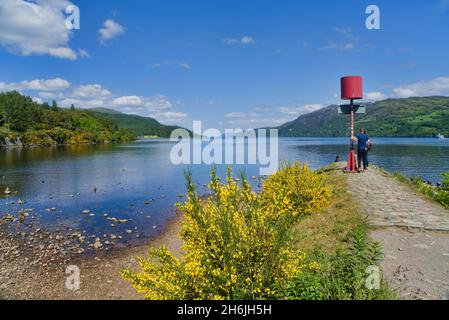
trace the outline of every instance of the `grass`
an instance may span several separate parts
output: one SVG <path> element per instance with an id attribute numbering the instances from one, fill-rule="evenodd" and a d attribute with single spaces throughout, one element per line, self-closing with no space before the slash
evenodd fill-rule
<path id="1" fill-rule="evenodd" d="M 398 172 L 397 172 L 392 175 L 401 182 L 409 186 L 414 190 L 424 195 L 429 199 L 435 201 L 440 204 L 445 208 L 449 209 L 449 172 L 443 175 L 444 180 L 440 186 L 434 186 L 427 183 L 423 181 L 423 179 L 419 177 L 415 177 L 411 179 Z"/>
<path id="2" fill-rule="evenodd" d="M 333 199 L 330 207 L 323 212 L 303 217 L 295 227 L 295 238 L 298 249 L 304 251 L 310 261 L 316 261 L 321 265 L 320 270 L 305 271 L 302 275 L 290 284 L 289 299 L 324 300 L 373 300 L 396 299 L 395 295 L 382 280 L 380 290 L 367 290 L 365 283 L 368 276 L 366 271 L 369 266 L 379 266 L 381 255 L 381 247 L 369 238 L 369 225 L 363 217 L 360 209 L 347 193 L 347 184 L 346 177 L 337 169 L 331 167 L 324 172 L 327 182 L 333 188 Z"/>

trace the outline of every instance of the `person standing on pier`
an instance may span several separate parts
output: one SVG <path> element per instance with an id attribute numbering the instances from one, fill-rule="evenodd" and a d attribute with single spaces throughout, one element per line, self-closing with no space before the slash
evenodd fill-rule
<path id="1" fill-rule="evenodd" d="M 357 141 L 358 145 L 358 166 L 359 170 L 361 170 L 362 164 L 363 161 L 363 170 L 367 170 L 369 166 L 368 153 L 371 148 L 371 141 L 369 136 L 368 135 L 366 130 L 362 128 L 361 130 L 360 128 L 360 133 L 358 134 L 354 137 L 354 141 Z"/>

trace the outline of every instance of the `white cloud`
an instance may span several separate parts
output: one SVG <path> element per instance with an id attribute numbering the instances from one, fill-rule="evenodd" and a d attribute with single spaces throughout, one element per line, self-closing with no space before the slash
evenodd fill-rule
<path id="1" fill-rule="evenodd" d="M 90 58 L 90 54 L 85 50 L 83 49 L 79 49 L 78 52 L 78 56 L 84 58 Z"/>
<path id="2" fill-rule="evenodd" d="M 39 92 L 38 94 L 40 98 L 48 100 L 51 99 L 60 99 L 64 98 L 64 93 L 60 92 Z"/>
<path id="3" fill-rule="evenodd" d="M 57 78 L 53 79 L 47 79 L 49 80 L 42 79 L 38 79 L 30 81 L 22 81 L 19 85 L 19 87 L 23 90 L 49 91 L 58 91 L 67 89 L 72 85 L 68 81 L 60 78 Z"/>
<path id="4" fill-rule="evenodd" d="M 143 98 L 136 96 L 123 96 L 113 100 L 113 104 L 119 106 L 143 106 L 144 102 Z"/>
<path id="5" fill-rule="evenodd" d="M 281 107 L 277 110 L 281 113 L 293 116 L 294 117 L 298 117 L 301 115 L 313 112 L 323 108 L 324 106 L 321 104 L 307 104 L 307 105 L 296 107 Z"/>
<path id="6" fill-rule="evenodd" d="M 190 64 L 184 62 L 180 62 L 182 63 L 179 63 L 179 66 L 184 69 L 188 70 L 192 68 L 191 67 Z"/>
<path id="7" fill-rule="evenodd" d="M 246 36 L 245 36 L 241 38 L 241 42 L 243 45 L 247 45 L 254 44 L 255 42 L 255 41 L 252 37 Z"/>
<path id="8" fill-rule="evenodd" d="M 185 113 L 179 112 L 165 112 L 157 114 L 157 117 L 162 120 L 181 120 L 186 118 L 189 116 Z"/>
<path id="9" fill-rule="evenodd" d="M 140 114 L 140 115 L 161 114 L 167 110 L 173 107 L 172 102 L 167 97 L 160 95 L 152 98 L 136 96 L 123 96 L 113 99 L 112 104 L 122 111 L 127 113 Z"/>
<path id="10" fill-rule="evenodd" d="M 25 90 L 38 91 L 45 91 L 49 92 L 54 91 L 59 91 L 67 89 L 72 85 L 66 80 L 59 78 L 53 79 L 37 79 L 29 81 L 22 81 L 19 83 L 8 83 L 0 82 L 0 91 L 10 91 L 14 90 L 21 91 Z"/>
<path id="11" fill-rule="evenodd" d="M 65 98 L 67 99 L 63 99 L 59 104 L 63 107 L 68 108 L 73 104 L 76 108 L 77 107 L 85 109 L 88 109 L 100 107 L 109 107 L 109 105 L 106 101 L 99 99 L 85 99 Z"/>
<path id="12" fill-rule="evenodd" d="M 337 28 L 339 27 L 333 29 L 334 33 L 336 34 L 335 39 L 327 40 L 324 46 L 318 48 L 319 51 L 330 50 L 334 50 L 347 51 L 351 50 L 355 48 L 355 43 L 359 41 L 359 38 L 354 35 L 352 29 L 348 28 Z"/>
<path id="13" fill-rule="evenodd" d="M 449 95 L 449 77 L 439 77 L 428 81 L 422 81 L 407 85 L 400 86 L 393 89 L 394 95 L 400 98 L 406 98 L 416 96 L 421 96 L 444 95 Z"/>
<path id="14" fill-rule="evenodd" d="M 96 84 L 91 84 L 89 85 L 82 85 L 75 88 L 72 94 L 75 97 L 85 98 L 94 97 L 103 97 L 110 96 L 111 92 L 104 88 L 100 85 Z"/>
<path id="15" fill-rule="evenodd" d="M 244 45 L 248 45 L 255 44 L 255 39 L 249 36 L 243 36 L 240 40 L 236 38 L 230 38 L 230 37 L 222 39 L 222 42 L 227 45 L 232 45 L 240 43 L 240 44 Z"/>
<path id="16" fill-rule="evenodd" d="M 100 40 L 103 44 L 112 39 L 124 33 L 125 31 L 124 27 L 118 23 L 110 19 L 109 19 L 104 22 L 104 23 L 102 28 L 98 31 L 100 34 Z"/>
<path id="17" fill-rule="evenodd" d="M 145 99 L 145 107 L 149 109 L 150 110 L 165 110 L 171 108 L 173 105 L 169 99 L 168 98 L 168 97 L 161 95 L 159 95 L 152 99 L 148 99 L 150 98 Z"/>
<path id="18" fill-rule="evenodd" d="M 367 92 L 365 95 L 365 97 L 367 100 L 378 101 L 387 99 L 389 97 L 385 94 L 380 92 Z"/>
<path id="19" fill-rule="evenodd" d="M 232 112 L 224 115 L 227 120 L 225 123 L 228 125 L 245 129 L 251 128 L 274 127 L 293 120 L 301 115 L 316 111 L 324 107 L 322 104 L 307 104 L 302 106 L 274 107 L 256 107 L 250 112 Z"/>
<path id="20" fill-rule="evenodd" d="M 233 112 L 225 114 L 225 118 L 245 118 L 246 116 L 246 114 L 241 112 Z"/>
<path id="21" fill-rule="evenodd" d="M 37 97 L 32 97 L 32 99 L 35 103 L 42 104 L 43 102 L 43 101 L 41 98 Z"/>
<path id="22" fill-rule="evenodd" d="M 69 45 L 71 35 L 71 31 L 66 28 L 64 10 L 71 2 L 64 0 L 37 0 L 33 1 L 13 0 L 2 0 L 0 3 L 0 46 L 6 48 L 9 52 L 25 56 L 36 55 L 49 55 L 57 58 L 73 60 L 83 56 L 82 54 L 78 55 Z"/>

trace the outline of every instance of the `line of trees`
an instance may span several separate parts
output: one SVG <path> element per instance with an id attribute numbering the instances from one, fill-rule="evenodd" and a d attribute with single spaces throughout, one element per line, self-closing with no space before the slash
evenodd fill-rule
<path id="1" fill-rule="evenodd" d="M 131 141 L 135 138 L 131 132 L 119 129 L 116 123 L 112 120 L 99 117 L 89 111 L 81 110 L 76 110 L 73 104 L 70 109 L 60 108 L 55 100 L 52 102 L 51 106 L 47 103 L 40 104 L 25 96 L 16 91 L 0 93 L 0 139 L 3 140 L 6 136 L 11 140 L 19 137 L 25 145 L 79 144 L 90 143 L 123 142 Z"/>

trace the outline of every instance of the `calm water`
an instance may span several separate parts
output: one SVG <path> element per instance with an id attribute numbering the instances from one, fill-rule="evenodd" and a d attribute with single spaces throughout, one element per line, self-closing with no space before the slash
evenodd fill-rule
<path id="1" fill-rule="evenodd" d="M 50 229 L 59 226 L 83 230 L 93 234 L 114 233 L 123 235 L 123 241 L 136 240 L 134 234 L 129 235 L 124 231 L 136 228 L 141 237 L 139 241 L 143 241 L 161 231 L 164 225 L 173 215 L 173 204 L 182 200 L 181 196 L 185 191 L 183 171 L 186 167 L 172 165 L 169 159 L 170 150 L 173 144 L 165 140 L 140 141 L 129 145 L 82 146 L 25 150 L 0 151 L 0 197 L 0 216 L 8 213 L 15 214 L 19 209 L 30 208 L 43 226 Z M 383 138 L 374 140 L 375 146 L 370 155 L 370 161 L 390 171 L 399 171 L 409 176 L 419 175 L 433 182 L 439 181 L 442 173 L 449 170 L 449 140 L 441 141 L 430 139 Z M 348 149 L 346 138 L 294 138 L 280 140 L 279 153 L 280 159 L 299 160 L 309 163 L 313 168 L 319 168 L 332 162 L 338 154 L 345 160 Z M 191 166 L 195 180 L 201 192 L 205 192 L 204 184 L 208 182 L 210 168 L 206 166 Z M 121 219 L 132 219 L 129 223 L 112 227 L 103 214 Z M 249 177 L 259 175 L 259 168 L 255 166 L 239 166 L 235 170 L 244 170 Z M 18 193 L 6 199 L 2 196 L 6 187 Z M 90 210 L 95 216 L 83 215 L 82 210 Z M 222 166 L 218 168 L 220 176 L 224 174 L 226 167 Z M 26 202 L 21 205 L 16 203 L 20 199 Z M 52 208 L 56 208 L 55 212 L 48 212 Z"/>

